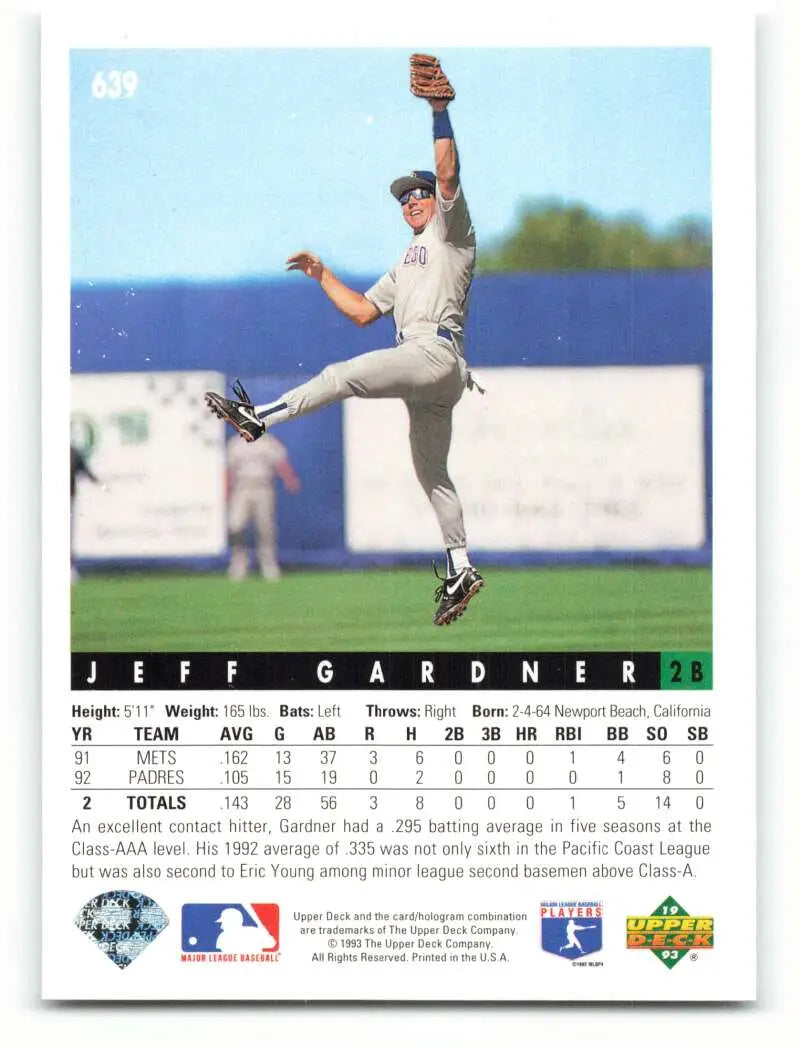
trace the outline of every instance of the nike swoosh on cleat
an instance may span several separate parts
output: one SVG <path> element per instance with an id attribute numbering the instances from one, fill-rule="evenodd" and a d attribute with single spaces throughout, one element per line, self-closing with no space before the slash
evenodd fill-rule
<path id="1" fill-rule="evenodd" d="M 448 625 L 457 620 L 463 615 L 470 601 L 485 585 L 485 580 L 481 579 L 477 579 L 470 587 L 464 595 L 463 599 L 449 609 L 440 617 L 434 619 L 434 624 L 439 626 Z"/>
<path id="2" fill-rule="evenodd" d="M 454 595 L 461 586 L 463 580 L 460 575 L 452 587 L 446 584 L 445 586 L 445 590 L 448 596 Z"/>

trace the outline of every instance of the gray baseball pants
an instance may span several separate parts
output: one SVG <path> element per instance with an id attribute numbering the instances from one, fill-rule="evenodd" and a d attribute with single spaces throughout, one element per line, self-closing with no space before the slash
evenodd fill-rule
<path id="1" fill-rule="evenodd" d="M 462 506 L 447 469 L 452 430 L 452 410 L 462 395 L 466 380 L 466 363 L 444 339 L 427 335 L 407 340 L 395 348 L 376 350 L 327 367 L 313 379 L 291 390 L 281 399 L 286 402 L 288 417 L 300 417 L 327 405 L 353 396 L 365 398 L 397 398 L 405 401 L 410 420 L 409 436 L 413 463 L 417 477 L 437 516 L 446 548 L 466 547 Z"/>
<path id="2" fill-rule="evenodd" d="M 242 578 L 246 575 L 249 557 L 245 541 L 245 531 L 250 520 L 255 524 L 258 560 L 262 575 L 266 577 L 277 577 L 280 573 L 277 556 L 276 506 L 274 484 L 255 487 L 243 484 L 235 485 L 230 496 L 228 515 L 228 524 L 232 549 L 230 572 L 233 577 Z"/>

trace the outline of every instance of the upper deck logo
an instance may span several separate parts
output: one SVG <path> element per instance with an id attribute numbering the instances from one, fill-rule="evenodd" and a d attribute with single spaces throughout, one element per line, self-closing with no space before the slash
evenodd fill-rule
<path id="1" fill-rule="evenodd" d="M 562 901 L 541 903 L 540 907 L 542 942 L 542 948 L 546 951 L 570 960 L 576 960 L 602 949 L 602 927 L 603 907 L 600 901 Z"/>
<path id="2" fill-rule="evenodd" d="M 671 970 L 688 952 L 700 949 L 711 949 L 714 945 L 714 918 L 709 916 L 694 917 L 690 915 L 670 896 L 648 916 L 627 916 L 627 949 L 649 949 Z"/>
<path id="3" fill-rule="evenodd" d="M 278 959 L 279 943 L 279 906 L 272 903 L 225 903 L 185 904 L 182 909 L 182 948 L 184 961 L 261 962 L 273 962 Z"/>
<path id="4" fill-rule="evenodd" d="M 152 899 L 137 891 L 117 889 L 99 894 L 83 906 L 73 922 L 91 940 L 121 969 L 126 969 L 169 923 L 168 918 L 158 904 Z"/>

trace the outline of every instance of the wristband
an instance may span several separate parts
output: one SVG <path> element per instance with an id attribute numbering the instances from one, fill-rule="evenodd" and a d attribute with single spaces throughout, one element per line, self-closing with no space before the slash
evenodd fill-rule
<path id="1" fill-rule="evenodd" d="M 443 110 L 433 112 L 433 136 L 434 140 L 445 138 L 453 139 L 454 137 L 447 108 Z"/>

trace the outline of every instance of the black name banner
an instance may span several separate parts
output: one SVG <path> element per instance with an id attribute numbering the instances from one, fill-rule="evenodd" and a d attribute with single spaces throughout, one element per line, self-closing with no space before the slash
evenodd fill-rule
<path id="1" fill-rule="evenodd" d="M 530 653 L 451 654 L 447 653 L 202 653 L 72 653 L 72 690 L 124 691 L 173 690 L 408 690 L 650 690 L 662 688 L 662 655 L 652 652 Z"/>

